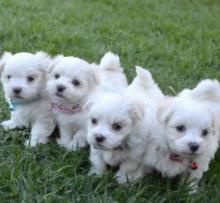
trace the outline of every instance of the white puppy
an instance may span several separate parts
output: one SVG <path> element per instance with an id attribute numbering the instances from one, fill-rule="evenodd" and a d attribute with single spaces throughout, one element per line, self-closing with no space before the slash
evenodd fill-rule
<path id="1" fill-rule="evenodd" d="M 50 110 L 50 105 L 49 99 L 45 90 L 46 84 L 46 73 L 48 66 L 49 62 L 49 58 L 44 52 L 39 52 L 35 54 L 25 53 L 18 53 L 13 55 L 7 52 L 2 56 L 0 63 L 1 77 L 6 100 L 10 104 L 11 108 L 11 116 L 10 120 L 2 122 L 2 126 L 6 129 L 10 129 L 23 127 L 27 127 L 31 126 L 31 136 L 29 141 L 31 146 L 35 146 L 39 143 L 46 143 L 55 126 L 55 121 L 54 121 L 52 112 Z"/>
<path id="2" fill-rule="evenodd" d="M 90 174 L 94 174 L 101 175 L 106 168 L 106 165 L 114 166 L 119 165 L 119 169 L 116 175 L 117 181 L 120 183 L 124 183 L 128 180 L 133 181 L 142 176 L 144 171 L 144 167 L 142 163 L 146 144 L 156 121 L 156 110 L 154 102 L 146 99 L 145 92 L 134 90 L 142 84 L 149 87 L 149 92 L 152 87 L 152 91 L 157 99 L 161 96 L 163 98 L 159 89 L 152 79 L 151 74 L 147 71 L 138 67 L 137 70 L 137 76 L 127 90 L 124 95 L 114 94 L 104 94 L 99 97 L 94 102 L 89 112 L 88 137 L 88 141 L 91 146 L 90 157 L 91 165 Z"/>
<path id="3" fill-rule="evenodd" d="M 201 82 L 194 90 L 185 90 L 176 97 L 167 99 L 166 101 L 162 103 L 158 111 L 158 117 L 160 124 L 157 129 L 161 129 L 161 133 L 152 134 L 152 138 L 146 149 L 145 162 L 147 166 L 155 169 L 162 173 L 163 176 L 174 177 L 181 174 L 183 179 L 186 179 L 190 182 L 191 192 L 195 192 L 198 183 L 204 172 L 208 170 L 210 161 L 212 160 L 218 147 L 219 135 L 219 120 L 217 120 L 214 112 L 217 108 L 220 97 L 220 87 L 218 81 L 205 80 L 207 81 Z"/>
<path id="4" fill-rule="evenodd" d="M 85 118 L 86 120 L 86 113 L 84 109 L 85 103 L 86 105 L 91 98 L 96 99 L 96 94 L 107 89 L 115 89 L 115 91 L 122 91 L 122 89 L 126 87 L 126 79 L 120 67 L 119 57 L 108 52 L 103 58 L 100 65 L 89 64 L 89 63 L 81 59 L 74 57 L 57 56 L 51 64 L 51 71 L 47 87 L 52 103 L 52 108 L 56 116 L 59 127 L 60 137 L 58 140 L 58 144 L 69 150 L 75 150 L 87 145 L 86 137 L 87 133 Z"/>

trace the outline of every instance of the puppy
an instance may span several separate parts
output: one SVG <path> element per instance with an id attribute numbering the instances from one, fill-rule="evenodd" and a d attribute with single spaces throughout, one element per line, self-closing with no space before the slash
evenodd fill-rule
<path id="1" fill-rule="evenodd" d="M 157 129 L 161 129 L 160 131 L 151 135 L 151 140 L 147 145 L 145 157 L 145 162 L 148 167 L 153 168 L 161 172 L 163 176 L 172 177 L 179 175 L 181 175 L 182 179 L 186 179 L 190 184 L 191 193 L 195 192 L 199 181 L 202 177 L 204 172 L 208 170 L 210 161 L 214 158 L 214 155 L 218 147 L 219 135 L 219 119 L 216 119 L 217 116 L 215 112 L 219 108 L 220 92 L 220 87 L 217 81 L 206 80 L 200 83 L 197 87 L 192 90 L 185 90 L 176 97 L 172 98 L 167 98 L 160 106 L 158 112 L 158 118 L 159 124 Z M 219 109 L 217 112 L 219 115 Z"/>
<path id="2" fill-rule="evenodd" d="M 0 124 L 6 129 L 9 129 L 25 127 L 31 127 L 31 135 L 30 140 L 26 143 L 30 143 L 30 146 L 35 146 L 38 144 L 47 142 L 50 135 L 54 129 L 55 123 L 52 112 L 50 110 L 50 104 L 48 96 L 45 90 L 46 84 L 46 73 L 48 66 L 49 62 L 49 58 L 44 52 L 39 52 L 35 54 L 25 53 L 18 53 L 13 55 L 7 52 L 3 54 L 0 62 L 1 78 L 1 82 L 2 82 L 6 100 L 10 104 L 11 110 L 11 116 L 10 120 L 4 121 Z"/>
<path id="3" fill-rule="evenodd" d="M 56 116 L 60 133 L 60 137 L 57 141 L 59 145 L 64 147 L 68 150 L 75 150 L 78 148 L 85 147 L 87 144 L 86 138 L 87 132 L 85 118 L 86 120 L 86 114 L 84 107 L 92 98 L 95 99 L 98 92 L 102 92 L 108 89 L 118 91 L 122 91 L 123 87 L 127 85 L 126 80 L 119 63 L 119 57 L 108 52 L 103 58 L 100 65 L 91 64 L 81 59 L 74 57 L 57 56 L 50 66 L 50 73 L 49 80 L 47 84 L 47 89 L 52 101 L 51 106 L 53 111 Z"/>
<path id="4" fill-rule="evenodd" d="M 115 94 L 111 93 L 101 94 L 94 103 L 89 111 L 88 137 L 88 141 L 90 145 L 90 154 L 91 168 L 89 174 L 94 174 L 101 175 L 105 170 L 107 165 L 114 166 L 119 165 L 119 169 L 115 176 L 119 183 L 124 183 L 127 181 L 133 181 L 144 175 L 144 166 L 142 163 L 146 144 L 156 121 L 156 109 L 154 103 L 146 99 L 145 92 L 140 92 L 134 91 L 135 86 L 139 86 L 139 83 L 146 85 L 149 89 L 156 90 L 154 92 L 155 98 L 159 98 L 161 93 L 152 78 L 149 72 L 139 67 L 137 69 L 137 76 L 123 95 Z M 159 96 L 156 96 L 157 92 Z"/>

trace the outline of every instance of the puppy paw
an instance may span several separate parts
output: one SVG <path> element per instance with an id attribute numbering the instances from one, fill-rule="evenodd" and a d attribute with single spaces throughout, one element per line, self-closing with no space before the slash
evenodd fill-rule
<path id="1" fill-rule="evenodd" d="M 25 146 L 30 147 L 35 147 L 39 144 L 46 144 L 48 140 L 49 139 L 29 139 L 25 141 Z"/>
<path id="2" fill-rule="evenodd" d="M 16 129 L 15 128 L 17 127 L 15 123 L 11 120 L 6 120 L 8 121 L 4 121 L 0 124 L 3 126 L 4 130 Z"/>
<path id="3" fill-rule="evenodd" d="M 192 182 L 189 187 L 189 195 L 193 195 L 197 193 L 198 189 L 198 185 Z"/>
<path id="4" fill-rule="evenodd" d="M 116 174 L 115 177 L 117 181 L 119 184 L 123 184 L 127 183 L 129 179 L 127 175 L 128 174 L 126 174 L 123 172 L 119 170 Z"/>
<path id="5" fill-rule="evenodd" d="M 93 167 L 92 166 L 87 174 L 89 176 L 96 176 L 101 177 L 103 175 L 104 171 L 104 169 L 98 169 Z"/>

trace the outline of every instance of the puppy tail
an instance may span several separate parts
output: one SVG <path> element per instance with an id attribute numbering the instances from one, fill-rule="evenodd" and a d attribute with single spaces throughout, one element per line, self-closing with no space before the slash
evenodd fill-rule
<path id="1" fill-rule="evenodd" d="M 100 63 L 100 67 L 105 70 L 113 71 L 117 71 L 122 72 L 122 69 L 120 63 L 120 59 L 118 55 L 114 54 L 111 52 L 107 52 L 102 58 Z"/>
<path id="2" fill-rule="evenodd" d="M 143 87 L 144 89 L 148 89 L 153 87 L 155 84 L 155 83 L 150 72 L 147 70 L 139 66 L 136 66 L 136 76 L 132 83 L 131 82 L 131 86 L 139 87 Z"/>
<path id="3" fill-rule="evenodd" d="M 208 101 L 215 102 L 219 102 L 220 100 L 220 85 L 218 81 L 217 80 L 213 80 L 207 79 L 202 81 L 191 91 L 191 95 L 196 99 Z"/>

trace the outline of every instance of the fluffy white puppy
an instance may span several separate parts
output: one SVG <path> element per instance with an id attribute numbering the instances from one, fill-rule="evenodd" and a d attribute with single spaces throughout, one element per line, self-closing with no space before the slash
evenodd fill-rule
<path id="1" fill-rule="evenodd" d="M 31 136 L 29 141 L 31 146 L 35 146 L 39 143 L 46 143 L 55 126 L 55 121 L 54 121 L 52 112 L 50 110 L 50 104 L 48 96 L 45 90 L 46 84 L 46 73 L 48 66 L 49 62 L 49 58 L 44 52 L 39 52 L 35 54 L 25 53 L 18 53 L 13 55 L 8 52 L 3 54 L 0 62 L 1 78 L 1 82 L 2 82 L 6 100 L 10 104 L 11 110 L 11 116 L 10 120 L 4 121 L 1 123 L 4 129 L 9 129 L 25 127 L 31 127 Z"/>
<path id="2" fill-rule="evenodd" d="M 90 157 L 91 165 L 90 174 L 94 174 L 101 175 L 105 170 L 107 165 L 114 166 L 119 165 L 119 169 L 115 176 L 119 183 L 124 183 L 128 180 L 133 181 L 142 176 L 144 171 L 144 166 L 142 163 L 146 144 L 156 121 L 156 105 L 151 101 L 146 99 L 145 92 L 140 90 L 139 89 L 139 94 L 137 89 L 142 85 L 148 86 L 150 92 L 151 87 L 156 99 L 159 98 L 161 93 L 159 89 L 152 79 L 150 73 L 139 67 L 137 69 L 137 76 L 127 90 L 124 95 L 106 93 L 99 96 L 92 106 L 89 112 L 88 137 L 88 141 L 91 146 L 90 149 Z"/>
<path id="3" fill-rule="evenodd" d="M 198 182 L 202 177 L 204 172 L 208 170 L 210 161 L 212 160 L 218 147 L 219 135 L 219 121 L 216 117 L 214 108 L 217 108 L 220 97 L 220 87 L 218 81 L 205 80 L 207 81 L 201 82 L 194 90 L 185 90 L 176 97 L 167 99 L 166 101 L 162 103 L 158 111 L 158 118 L 160 123 L 159 130 L 161 126 L 161 132 L 156 134 L 151 135 L 152 138 L 146 149 L 145 162 L 147 166 L 155 169 L 162 173 L 163 176 L 174 177 L 181 174 L 183 179 L 187 179 L 190 183 L 191 192 L 195 192 Z"/>
<path id="4" fill-rule="evenodd" d="M 126 79 L 120 66 L 119 57 L 111 53 L 107 53 L 102 59 L 100 65 L 91 64 L 81 59 L 74 57 L 57 56 L 52 63 L 50 67 L 51 71 L 47 85 L 48 92 L 52 101 L 52 109 L 56 116 L 60 133 L 60 138 L 57 140 L 58 144 L 69 150 L 75 150 L 87 145 L 86 137 L 87 133 L 85 118 L 86 120 L 86 113 L 84 109 L 85 103 L 86 105 L 91 98 L 96 99 L 97 92 L 102 92 L 108 89 L 120 91 L 127 86 Z"/>

